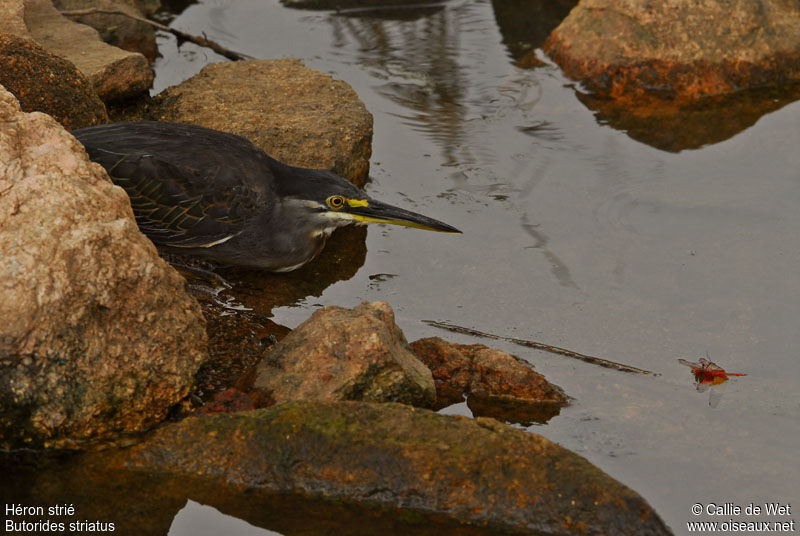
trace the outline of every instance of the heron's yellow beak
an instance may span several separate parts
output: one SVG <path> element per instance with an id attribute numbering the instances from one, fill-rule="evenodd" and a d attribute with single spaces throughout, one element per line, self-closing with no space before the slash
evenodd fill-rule
<path id="1" fill-rule="evenodd" d="M 350 215 L 355 220 L 368 223 L 380 223 L 397 225 L 447 233 L 461 233 L 461 231 L 447 224 L 420 214 L 371 199 L 364 200 L 348 200 L 347 205 L 343 211 Z"/>

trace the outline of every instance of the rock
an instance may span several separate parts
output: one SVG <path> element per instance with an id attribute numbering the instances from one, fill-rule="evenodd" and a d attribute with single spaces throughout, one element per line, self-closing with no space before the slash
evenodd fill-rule
<path id="1" fill-rule="evenodd" d="M 8 33 L 25 38 L 29 36 L 27 28 L 24 22 L 24 0 L 2 0 L 0 3 L 0 33 Z"/>
<path id="2" fill-rule="evenodd" d="M 478 344 L 472 345 L 454 344 L 435 337 L 414 341 L 411 346 L 417 357 L 431 369 L 437 392 L 436 410 L 460 402 L 466 397 L 468 406 L 476 416 L 488 416 L 507 421 L 528 424 L 535 422 L 545 422 L 559 413 L 561 407 L 569 404 L 569 400 L 560 387 L 550 384 L 542 375 L 535 372 L 529 364 L 510 354 Z"/>
<path id="3" fill-rule="evenodd" d="M 417 405 L 429 406 L 435 401 L 435 387 L 429 370 L 414 356 L 401 330 L 396 326 L 391 308 L 386 302 L 365 303 L 353 309 L 332 306 L 321 309 L 290 333 L 257 365 L 253 379 L 252 394 L 259 406 L 293 400 L 341 400 L 394 401 Z"/>
<path id="4" fill-rule="evenodd" d="M 646 0 L 582 0 L 553 32 L 544 45 L 545 50 L 570 78 L 581 80 L 593 92 L 618 98 L 635 98 L 648 93 L 679 102 L 690 102 L 702 97 L 732 93 L 744 88 L 774 86 L 783 82 L 800 80 L 800 3 L 777 0 L 735 0 L 653 2 Z"/>
<path id="5" fill-rule="evenodd" d="M 95 29 L 69 20 L 61 15 L 52 4 L 50 0 L 24 0 L 23 8 L 18 7 L 22 0 L 2 0 L 16 5 L 13 10 L 9 9 L 14 18 L 0 20 L 0 32 L 14 33 L 20 37 L 32 39 L 50 53 L 70 61 L 91 80 L 95 90 L 105 103 L 138 95 L 146 91 L 152 84 L 153 74 L 145 57 L 137 53 L 127 52 L 102 42 Z M 24 13 L 24 20 L 19 20 L 19 15 Z M 22 33 L 23 25 L 26 31 Z"/>
<path id="6" fill-rule="evenodd" d="M 157 12 L 162 6 L 160 0 L 117 0 L 122 3 L 130 6 L 143 15 L 148 16 Z M 172 10 L 170 11 L 174 13 L 176 11 Z"/>
<path id="7" fill-rule="evenodd" d="M 316 495 L 337 501 L 439 513 L 467 523 L 509 530 L 517 534 L 578 534 L 657 535 L 671 534 L 660 518 L 642 497 L 613 479 L 581 457 L 537 435 L 521 431 L 488 418 L 470 419 L 442 415 L 404 405 L 348 402 L 307 402 L 283 404 L 263 410 L 191 418 L 159 428 L 147 441 L 120 453 L 119 467 L 156 474 L 188 475 L 216 484 L 222 493 L 226 488 L 249 489 L 248 501 L 257 501 L 259 489 Z"/>
<path id="8" fill-rule="evenodd" d="M 71 129 L 106 123 L 108 119 L 105 107 L 95 92 L 91 83 L 72 63 L 49 53 L 31 41 L 8 34 L 0 34 L 0 84 L 17 98 L 23 111 L 39 111 L 52 116 L 66 128 Z"/>
<path id="9" fill-rule="evenodd" d="M 372 140 L 372 117 L 350 86 L 327 75 L 307 68 L 295 59 L 240 61 L 208 65 L 197 75 L 176 86 L 166 89 L 151 107 L 150 119 L 190 123 L 242 135 L 261 147 L 271 156 L 290 165 L 331 170 L 358 185 L 363 185 L 367 177 Z"/>
<path id="10" fill-rule="evenodd" d="M 75 447 L 85 440 L 110 438 L 119 433 L 144 430 L 163 419 L 169 408 L 189 392 L 194 376 L 206 356 L 204 323 L 198 304 L 184 292 L 184 280 L 158 256 L 154 246 L 138 230 L 124 190 L 113 185 L 102 168 L 90 162 L 79 143 L 46 114 L 21 112 L 13 96 L 3 90 L 0 94 L 0 306 L 0 448 L 27 446 Z"/>
<path id="11" fill-rule="evenodd" d="M 68 17 L 73 21 L 87 25 L 97 30 L 103 41 L 124 50 L 141 53 L 151 62 L 155 59 L 158 53 L 154 27 L 148 24 L 120 14 L 104 13 L 96 13 L 77 17 Z M 124 12 L 133 16 L 144 17 L 144 13 L 132 2 L 126 2 L 122 0 L 53 0 L 54 6 L 60 11 L 94 8 Z"/>

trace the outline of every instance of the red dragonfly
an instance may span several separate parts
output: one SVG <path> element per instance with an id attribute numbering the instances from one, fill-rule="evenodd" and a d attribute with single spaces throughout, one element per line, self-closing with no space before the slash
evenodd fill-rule
<path id="1" fill-rule="evenodd" d="M 712 388 L 712 392 L 709 399 L 709 406 L 716 407 L 723 393 L 719 392 L 714 396 L 713 389 L 725 383 L 732 376 L 746 376 L 746 374 L 740 373 L 730 373 L 726 371 L 720 366 L 706 358 L 700 358 L 698 362 L 693 362 L 683 359 L 678 359 L 679 363 L 691 368 L 697 384 L 697 391 L 704 392 L 708 389 Z"/>

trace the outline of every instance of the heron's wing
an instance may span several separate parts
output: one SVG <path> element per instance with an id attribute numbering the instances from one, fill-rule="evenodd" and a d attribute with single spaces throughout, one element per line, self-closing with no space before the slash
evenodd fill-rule
<path id="1" fill-rule="evenodd" d="M 270 159 L 265 153 L 243 138 L 194 126 L 169 123 L 120 123 L 72 131 L 85 147 L 91 159 L 104 167 L 114 182 L 127 191 L 139 228 L 157 244 L 185 248 L 210 247 L 224 242 L 240 233 L 248 221 L 262 211 L 270 210 L 276 202 Z"/>
<path id="2" fill-rule="evenodd" d="M 237 235 L 241 231 L 246 220 L 256 214 L 259 208 L 254 195 L 240 186 L 233 186 L 220 191 L 203 192 L 193 185 L 200 180 L 214 181 L 215 170 L 201 171 L 178 167 L 150 154 L 135 154 L 121 156 L 107 170 L 113 181 L 128 193 L 138 225 L 155 243 L 177 247 L 210 247 L 224 242 Z M 187 178 L 188 173 L 198 177 Z"/>

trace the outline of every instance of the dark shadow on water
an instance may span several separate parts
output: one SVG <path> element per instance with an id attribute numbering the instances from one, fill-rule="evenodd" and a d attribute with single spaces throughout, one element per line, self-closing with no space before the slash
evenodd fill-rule
<path id="1" fill-rule="evenodd" d="M 15 522 L 32 522 L 40 521 L 63 522 L 67 528 L 71 521 L 114 523 L 114 535 L 167 535 L 176 515 L 190 499 L 257 526 L 278 532 L 287 536 L 302 535 L 403 535 L 440 536 L 444 534 L 458 536 L 488 536 L 508 533 L 462 524 L 452 518 L 420 511 L 360 505 L 342 500 L 335 501 L 295 494 L 278 494 L 262 489 L 214 485 L 199 478 L 129 471 L 114 465 L 115 451 L 105 451 L 74 455 L 46 455 L 38 453 L 0 453 L 0 470 L 4 475 L 0 493 L 1 503 L 44 507 L 45 515 L 5 516 Z M 75 515 L 49 516 L 46 509 L 52 505 L 72 505 L 75 509 Z"/>
<path id="2" fill-rule="evenodd" d="M 561 408 L 560 404 L 542 402 L 542 403 L 519 402 L 509 398 L 480 396 L 480 394 L 470 394 L 466 399 L 467 406 L 475 417 L 490 417 L 502 422 L 518 424 L 526 427 L 535 424 L 545 424 L 550 420 L 560 414 Z"/>
<path id="3" fill-rule="evenodd" d="M 335 11 L 337 15 L 357 16 L 367 18 L 375 18 L 387 20 L 395 20 L 410 21 L 422 18 L 434 11 L 443 9 L 446 2 L 434 0 L 280 0 L 284 7 L 298 9 L 329 11 Z"/>
<path id="4" fill-rule="evenodd" d="M 191 6 L 198 3 L 198 0 L 160 0 L 161 7 L 159 10 L 159 14 L 163 16 L 168 16 L 171 20 Z"/>
<path id="5" fill-rule="evenodd" d="M 232 297 L 236 302 L 260 315 L 271 317 L 272 308 L 293 304 L 310 296 L 318 297 L 322 295 L 323 291 L 332 284 L 352 278 L 366 261 L 366 227 L 347 227 L 335 231 L 318 257 L 309 263 L 294 271 L 285 273 L 273 273 L 265 271 L 232 267 L 218 269 L 218 273 L 234 286 L 224 294 Z"/>
<path id="6" fill-rule="evenodd" d="M 430 3 L 426 4 L 415 4 L 392 6 L 381 6 L 357 7 L 337 10 L 336 16 L 365 18 L 382 20 L 387 21 L 401 21 L 405 22 L 414 21 L 431 16 L 438 12 L 442 11 L 445 7 L 445 3 Z"/>
<path id="7" fill-rule="evenodd" d="M 541 46 L 550 34 L 561 22 L 578 2 L 574 0 L 491 0 L 496 21 L 502 36 L 502 41 L 512 58 L 520 67 L 536 66 L 537 62 L 531 60 L 531 56 L 535 54 L 535 50 Z"/>
<path id="8" fill-rule="evenodd" d="M 580 91 L 575 92 L 580 101 L 594 112 L 598 123 L 626 132 L 631 138 L 661 150 L 672 152 L 699 148 L 727 140 L 755 124 L 761 117 L 800 99 L 800 84 L 777 89 L 744 91 L 731 96 L 705 99 L 692 105 L 676 106 L 669 102 L 655 99 L 618 101 L 594 96 Z"/>

